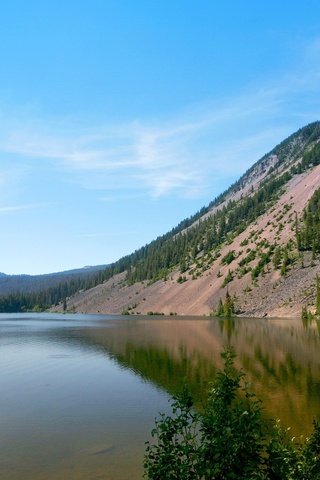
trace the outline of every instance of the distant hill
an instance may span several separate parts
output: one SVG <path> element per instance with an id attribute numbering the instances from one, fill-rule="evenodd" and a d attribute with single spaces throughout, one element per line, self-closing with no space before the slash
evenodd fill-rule
<path id="1" fill-rule="evenodd" d="M 39 275 L 27 275 L 23 274 L 19 275 L 7 275 L 4 273 L 0 273 L 0 296 L 1 296 L 15 292 L 30 293 L 38 292 L 52 287 L 62 282 L 68 282 L 75 279 L 82 278 L 80 279 L 87 278 L 100 271 L 105 269 L 107 265 L 100 265 L 96 266 L 87 266 L 82 268 L 65 271 L 54 273 Z"/>
<path id="2" fill-rule="evenodd" d="M 127 256 L 93 274 L 89 281 L 62 279 L 61 283 L 36 295 L 14 296 L 0 299 L 0 310 L 5 311 L 56 306 L 54 310 L 60 311 L 64 308 L 77 312 L 144 314 L 153 313 L 198 315 L 216 313 L 231 302 L 238 314 L 250 316 L 291 316 L 300 315 L 302 306 L 314 307 L 316 275 L 320 273 L 319 255 L 320 251 L 320 122 L 315 122 L 302 128 L 283 141 L 258 161 L 222 194 L 190 218 L 184 220 L 175 228 Z"/>

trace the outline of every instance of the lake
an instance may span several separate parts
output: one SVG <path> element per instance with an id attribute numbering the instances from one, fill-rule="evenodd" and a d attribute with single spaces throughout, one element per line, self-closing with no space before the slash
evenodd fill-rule
<path id="1" fill-rule="evenodd" d="M 186 379 L 197 403 L 201 404 L 209 382 L 221 366 L 220 353 L 224 345 L 233 344 L 237 354 L 236 365 L 244 369 L 257 394 L 264 401 L 266 414 L 280 419 L 286 425 L 290 425 L 294 435 L 306 434 L 311 430 L 312 419 L 320 414 L 320 323 L 283 319 L 219 319 L 204 317 L 131 317 L 87 315 L 22 314 L 0 314 L 0 480 L 137 480 L 142 478 L 142 464 L 145 444 L 159 412 L 169 412 L 169 396 L 176 392 Z"/>

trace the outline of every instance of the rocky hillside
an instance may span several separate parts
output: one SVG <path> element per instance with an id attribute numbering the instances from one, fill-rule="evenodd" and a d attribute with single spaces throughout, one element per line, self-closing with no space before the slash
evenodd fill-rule
<path id="1" fill-rule="evenodd" d="M 301 129 L 285 140 L 252 166 L 238 181 L 206 207 L 181 223 L 171 231 L 104 269 L 90 279 L 90 284 L 64 282 L 55 287 L 35 295 L 0 297 L 0 311 L 22 310 L 36 308 L 44 309 L 55 303 L 54 310 L 60 311 L 65 309 L 77 312 L 142 314 L 151 313 L 200 315 L 214 313 L 230 306 L 240 315 L 261 316 L 299 316 L 303 305 L 313 305 L 315 296 L 315 280 L 320 268 L 318 257 L 320 250 L 320 128 L 320 122 L 316 122 Z"/>
<path id="2" fill-rule="evenodd" d="M 318 256 L 320 251 L 320 233 L 316 216 L 320 210 L 317 191 L 320 187 L 320 122 L 315 122 L 296 132 L 261 159 L 221 196 L 192 218 L 183 222 L 173 231 L 122 260 L 123 268 L 92 289 L 77 293 L 67 300 L 67 308 L 78 312 L 144 314 L 152 312 L 175 315 L 207 315 L 219 309 L 219 302 L 230 296 L 238 314 L 249 316 L 300 316 L 302 305 L 314 305 L 316 276 L 320 271 Z M 55 308 L 61 310 L 61 305 Z"/>

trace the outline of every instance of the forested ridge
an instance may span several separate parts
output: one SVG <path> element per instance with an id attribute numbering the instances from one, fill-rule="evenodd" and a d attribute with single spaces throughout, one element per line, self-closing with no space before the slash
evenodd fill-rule
<path id="1" fill-rule="evenodd" d="M 320 253 L 320 189 L 318 189 L 313 195 L 304 211 L 303 218 L 303 222 L 301 227 L 297 233 L 297 239 L 298 247 L 300 251 L 310 250 L 316 253 Z"/>
<path id="2" fill-rule="evenodd" d="M 31 293 L 37 292 L 48 289 L 63 282 L 69 282 L 79 278 L 85 279 L 100 271 L 105 269 L 108 265 L 98 265 L 96 266 L 88 266 L 81 268 L 70 270 L 46 274 L 31 275 L 21 274 L 12 275 L 0 274 L 0 296 L 14 292 Z"/>
<path id="3" fill-rule="evenodd" d="M 227 190 L 207 206 L 203 208 L 194 215 L 184 220 L 169 232 L 121 259 L 104 269 L 85 278 L 74 279 L 36 293 L 14 293 L 0 297 L 0 312 L 14 312 L 30 310 L 43 310 L 62 301 L 80 290 L 86 290 L 100 284 L 121 272 L 127 272 L 127 282 L 131 284 L 140 281 L 154 282 L 159 279 L 165 279 L 172 269 L 180 268 L 181 274 L 190 269 L 199 256 L 206 255 L 211 263 L 219 253 L 219 248 L 224 242 L 229 242 L 260 216 L 278 199 L 287 183 L 294 175 L 299 174 L 320 163 L 320 144 L 316 143 L 320 138 L 320 122 L 316 122 L 301 129 L 281 143 L 261 159 Z M 303 224 L 299 232 L 299 249 L 320 248 L 310 244 L 310 237 L 310 223 L 315 230 L 319 218 L 313 214 L 316 200 L 312 200 L 311 213 L 304 213 Z M 256 170 L 265 171 L 266 177 L 256 189 L 252 188 L 248 194 L 236 201 L 228 198 L 230 194 L 237 192 L 247 185 Z M 220 206 L 223 202 L 223 206 L 205 219 L 201 218 L 214 207 Z M 268 161 L 272 155 L 277 159 L 270 168 Z"/>

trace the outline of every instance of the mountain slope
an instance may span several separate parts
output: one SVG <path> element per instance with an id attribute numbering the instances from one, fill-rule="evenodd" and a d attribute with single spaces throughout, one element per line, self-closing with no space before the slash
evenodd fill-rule
<path id="1" fill-rule="evenodd" d="M 126 311 L 134 313 L 161 312 L 167 314 L 208 314 L 216 310 L 220 299 L 224 299 L 227 291 L 235 297 L 236 307 L 239 313 L 256 316 L 273 315 L 300 315 L 302 305 L 308 302 L 313 303 L 315 278 L 320 269 L 318 263 L 309 250 L 298 251 L 296 237 L 297 229 L 302 227 L 303 212 L 313 194 L 320 186 L 320 153 L 319 149 L 320 125 L 316 122 L 298 131 L 262 158 L 225 193 L 180 230 L 153 246 L 143 247 L 149 250 L 149 257 L 141 258 L 128 269 L 90 290 L 77 294 L 68 301 L 68 306 L 82 312 L 119 313 Z M 152 268 L 156 264 L 161 265 L 153 273 Z M 167 259 L 171 256 L 173 260 L 171 266 Z"/>
<path id="2" fill-rule="evenodd" d="M 320 122 L 315 122 L 299 130 L 281 143 L 252 166 L 237 182 L 207 206 L 166 234 L 99 272 L 88 285 L 67 282 L 49 291 L 43 291 L 36 297 L 11 298 L 9 303 L 5 298 L 0 299 L 0 309 L 9 308 L 29 309 L 36 305 L 42 309 L 51 304 L 61 302 L 55 309 L 60 310 L 66 307 L 64 297 L 68 295 L 67 308 L 75 311 L 109 313 L 139 313 L 155 312 L 185 314 L 207 314 L 217 309 L 220 299 L 224 301 L 227 293 L 232 296 L 238 313 L 259 316 L 275 314 L 288 315 L 297 314 L 302 304 L 313 301 L 314 291 L 314 281 L 318 268 L 317 254 L 320 249 L 320 241 L 314 245 L 310 242 L 313 211 L 317 206 L 316 200 L 308 214 L 306 208 L 312 196 L 320 186 Z"/>

